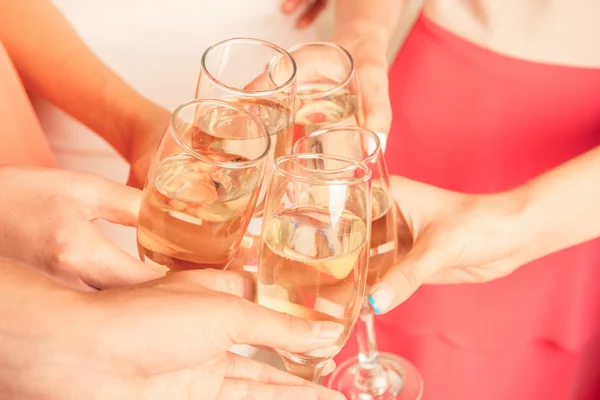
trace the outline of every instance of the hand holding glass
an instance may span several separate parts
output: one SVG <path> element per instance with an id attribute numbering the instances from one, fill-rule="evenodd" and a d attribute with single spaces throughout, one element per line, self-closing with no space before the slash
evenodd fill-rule
<path id="1" fill-rule="evenodd" d="M 370 233 L 371 210 L 370 197 L 370 170 L 363 164 L 343 158 L 312 154 L 300 154 L 281 157 L 275 161 L 272 179 L 267 196 L 258 271 L 258 304 L 312 321 L 332 321 L 340 324 L 339 340 L 332 346 L 306 353 L 292 353 L 278 350 L 290 372 L 316 382 L 324 365 L 339 352 L 347 340 L 358 316 L 366 286 Z"/>
<path id="2" fill-rule="evenodd" d="M 358 83 L 354 69 L 354 61 L 348 52 L 337 44 L 325 42 L 312 42 L 299 45 L 290 49 L 289 52 L 296 62 L 297 99 L 295 113 L 294 142 L 300 138 L 320 129 L 335 126 L 361 126 L 363 122 L 361 109 Z"/>
<path id="3" fill-rule="evenodd" d="M 378 137 L 374 132 L 358 127 L 335 127 L 314 132 L 298 140 L 294 146 L 293 153 L 307 153 L 326 154 L 345 157 L 364 163 L 372 170 L 372 229 L 370 243 L 370 255 L 367 283 L 368 287 L 374 286 L 395 263 L 397 251 L 396 209 L 391 197 L 388 173 Z M 411 362 L 393 354 L 378 352 L 375 336 L 374 313 L 365 297 L 357 327 L 357 335 L 359 343 L 359 356 L 346 361 L 339 366 L 329 380 L 329 386 L 347 395 L 350 399 L 413 400 L 420 399 L 423 387 L 421 375 Z"/>
<path id="4" fill-rule="evenodd" d="M 162 272 L 207 268 L 224 269 L 235 255 L 256 205 L 270 148 L 270 138 L 264 126 L 256 116 L 232 104 L 216 100 L 196 100 L 180 105 L 172 115 L 170 125 L 164 135 L 146 181 L 139 217 L 137 235 L 139 253 L 142 260 Z"/>

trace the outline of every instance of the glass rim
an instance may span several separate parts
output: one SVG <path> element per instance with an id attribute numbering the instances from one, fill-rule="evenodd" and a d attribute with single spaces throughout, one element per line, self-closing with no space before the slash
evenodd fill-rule
<path id="1" fill-rule="evenodd" d="M 311 42 L 307 42 L 296 45 L 287 50 L 290 55 L 294 52 L 306 47 L 317 46 L 323 46 L 335 49 L 343 53 L 348 61 L 349 63 L 349 71 L 346 77 L 329 89 L 317 93 L 305 94 L 297 94 L 297 97 L 303 99 L 309 99 L 327 96 L 332 94 L 341 88 L 348 86 L 349 82 L 353 79 L 355 67 L 353 58 L 349 52 L 342 46 L 332 42 L 322 41 L 315 41 Z"/>
<path id="2" fill-rule="evenodd" d="M 255 38 L 243 37 L 235 37 L 220 41 L 208 47 L 204 52 L 201 59 L 201 72 L 216 86 L 229 92 L 242 96 L 250 97 L 257 96 L 266 96 L 279 93 L 287 89 L 293 85 L 296 77 L 297 67 L 295 60 L 287 50 L 279 46 L 265 40 Z M 270 48 L 278 52 L 280 57 L 286 57 L 291 61 L 292 67 L 292 72 L 290 78 L 284 83 L 277 85 L 271 78 L 271 70 L 273 62 L 278 56 L 274 56 L 268 63 L 266 72 L 270 80 L 276 87 L 272 89 L 260 90 L 246 90 L 227 85 L 222 82 L 210 73 L 206 65 L 208 55 L 214 50 L 222 46 L 231 43 L 249 43 L 262 45 Z"/>
<path id="3" fill-rule="evenodd" d="M 311 184 L 316 184 L 332 186 L 348 186 L 368 182 L 371 180 L 372 172 L 368 166 L 361 162 L 349 158 L 331 155 L 314 153 L 295 153 L 281 156 L 274 160 L 273 169 L 280 174 L 291 178 L 296 181 Z M 321 159 L 339 161 L 347 163 L 347 167 L 337 169 L 328 171 L 326 170 L 311 170 L 305 167 L 308 171 L 312 171 L 320 177 L 309 177 L 281 169 L 281 164 L 285 162 L 298 160 L 296 159 Z M 353 170 L 363 170 L 365 176 L 349 178 L 332 178 L 328 179 L 325 175 L 332 174 L 338 174 L 350 169 L 348 168 L 353 168 Z"/>
<path id="4" fill-rule="evenodd" d="M 176 143 L 181 147 L 189 154 L 199 160 L 219 167 L 231 169 L 242 169 L 254 166 L 260 164 L 269 154 L 271 146 L 271 138 L 264 124 L 257 116 L 241 107 L 226 101 L 217 99 L 193 99 L 180 105 L 172 112 L 169 122 L 169 130 Z M 176 127 L 177 117 L 187 107 L 199 105 L 217 105 L 232 109 L 246 116 L 250 117 L 266 138 L 266 147 L 263 153 L 254 159 L 246 161 L 238 161 L 234 162 L 214 160 L 193 149 L 192 147 L 182 141 L 181 137 L 184 132 Z"/>
<path id="5" fill-rule="evenodd" d="M 375 149 L 371 152 L 362 160 L 359 162 L 368 163 L 375 162 L 377 157 L 380 155 L 381 145 L 381 141 L 375 132 L 366 128 L 355 126 L 340 126 L 336 127 L 325 128 L 315 131 L 308 135 L 300 138 L 294 144 L 292 148 L 292 154 L 298 153 L 297 148 L 301 142 L 305 142 L 309 138 L 321 136 L 331 132 L 342 131 L 351 131 L 366 135 L 373 139 L 375 144 Z M 315 153 L 318 154 L 328 154 L 326 153 Z"/>

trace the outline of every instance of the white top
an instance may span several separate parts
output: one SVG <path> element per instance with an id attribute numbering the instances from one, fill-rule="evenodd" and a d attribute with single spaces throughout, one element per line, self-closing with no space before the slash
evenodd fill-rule
<path id="1" fill-rule="evenodd" d="M 447 29 L 469 40 L 499 53 L 531 61 L 579 67 L 600 68 L 600 24 L 597 20 L 600 16 L 600 0 L 424 0 L 424 8 L 426 15 Z"/>
<path id="2" fill-rule="evenodd" d="M 294 28 L 295 18 L 283 15 L 280 11 L 281 0 L 54 0 L 84 40 L 98 56 L 130 84 L 147 97 L 171 110 L 180 104 L 193 98 L 200 69 L 201 56 L 206 48 L 219 41 L 232 37 L 244 36 L 264 39 L 286 48 L 301 42 L 316 40 L 315 29 L 301 31 Z M 91 172 L 125 183 L 129 166 L 101 139 L 54 107 L 36 98 L 34 102 L 45 131 L 61 165 L 65 168 Z M 102 223 L 102 230 L 126 250 L 137 256 L 134 229 L 115 227 Z"/>

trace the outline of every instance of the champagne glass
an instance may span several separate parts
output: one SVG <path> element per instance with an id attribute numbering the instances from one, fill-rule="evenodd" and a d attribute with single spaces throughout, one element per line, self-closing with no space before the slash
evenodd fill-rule
<path id="1" fill-rule="evenodd" d="M 344 329 L 335 344 L 318 350 L 304 353 L 291 353 L 277 350 L 291 373 L 316 382 L 325 364 L 338 353 L 346 342 L 357 319 L 366 287 L 371 221 L 370 170 L 364 164 L 344 158 L 317 154 L 296 154 L 280 157 L 275 161 L 272 179 L 267 196 L 260 251 L 257 290 L 259 304 L 266 307 L 311 321 L 332 321 L 340 324 Z"/>
<path id="2" fill-rule="evenodd" d="M 361 109 L 358 84 L 354 69 L 354 61 L 348 52 L 337 44 L 326 42 L 312 42 L 299 45 L 288 50 L 297 64 L 297 97 L 295 114 L 294 141 L 317 130 L 333 126 L 362 126 L 363 120 Z"/>
<path id="3" fill-rule="evenodd" d="M 224 269 L 232 259 L 238 248 L 251 217 L 259 195 L 270 148 L 270 137 L 261 121 L 253 114 L 231 103 L 217 100 L 194 100 L 181 105 L 174 111 L 149 172 L 144 189 L 138 223 L 137 235 L 138 249 L 141 259 L 154 268 L 162 272 L 209 268 Z"/>
<path id="4" fill-rule="evenodd" d="M 371 131 L 360 127 L 336 127 L 313 132 L 295 142 L 293 153 L 308 153 L 327 154 L 346 157 L 362 162 L 372 170 L 372 227 L 370 243 L 370 257 L 368 271 L 367 286 L 371 287 L 377 283 L 396 261 L 397 241 L 396 208 L 391 197 L 388 172 L 380 146 L 378 135 Z M 345 394 L 351 399 L 419 400 L 422 396 L 423 386 L 421 375 L 410 361 L 390 353 L 378 353 L 375 337 L 374 313 L 365 296 L 357 325 L 357 333 L 359 345 L 359 356 L 341 363 L 329 379 L 328 386 Z"/>
<path id="5" fill-rule="evenodd" d="M 295 62 L 287 51 L 280 47 L 262 40 L 249 38 L 232 38 L 218 43 L 208 48 L 202 56 L 201 67 L 195 98 L 216 98 L 232 102 L 254 114 L 263 122 L 271 138 L 271 145 L 266 172 L 265 182 L 270 182 L 271 167 L 274 158 L 291 153 L 293 126 L 293 115 L 296 90 L 295 78 L 296 72 Z M 250 272 L 256 272 L 258 263 L 258 248 L 262 223 L 262 215 L 267 185 L 264 185 L 243 243 L 244 251 L 240 251 L 232 266 L 240 267 Z"/>

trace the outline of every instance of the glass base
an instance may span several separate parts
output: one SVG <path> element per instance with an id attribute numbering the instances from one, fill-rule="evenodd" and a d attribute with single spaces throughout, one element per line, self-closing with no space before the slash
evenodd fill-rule
<path id="1" fill-rule="evenodd" d="M 356 381 L 356 377 L 359 369 L 358 358 L 354 357 L 340 364 L 328 379 L 327 386 L 342 393 L 350 400 L 421 400 L 423 391 L 423 381 L 419 372 L 413 364 L 404 358 L 388 353 L 380 353 L 379 356 L 381 364 L 387 374 L 390 385 L 385 392 L 371 393 L 365 392 L 362 388 L 358 387 Z"/>

